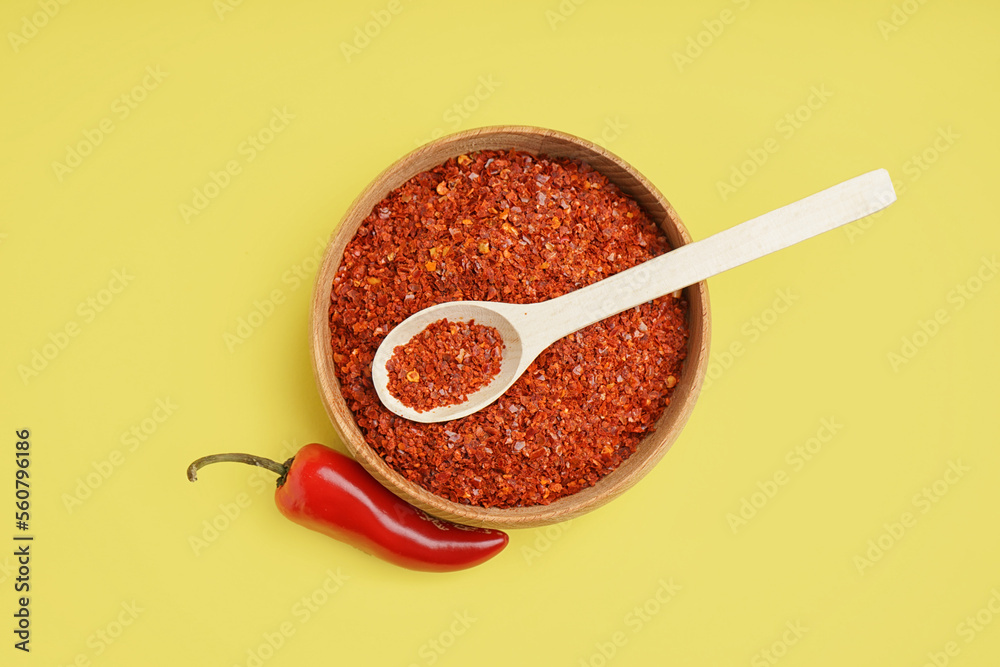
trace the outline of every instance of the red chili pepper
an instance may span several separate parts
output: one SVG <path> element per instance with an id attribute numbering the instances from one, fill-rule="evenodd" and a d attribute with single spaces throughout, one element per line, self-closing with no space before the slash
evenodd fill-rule
<path id="1" fill-rule="evenodd" d="M 265 468 L 279 474 L 275 500 L 280 511 L 292 521 L 356 547 L 366 552 L 407 568 L 426 571 L 454 571 L 478 565 L 500 552 L 508 544 L 508 536 L 502 531 L 460 525 L 432 517 L 391 493 L 354 460 L 320 444 L 310 444 L 302 447 L 296 455 L 283 464 L 247 454 L 220 454 L 199 458 L 188 467 L 188 478 L 195 482 L 198 469 L 207 464 L 223 461 L 240 462 Z"/>

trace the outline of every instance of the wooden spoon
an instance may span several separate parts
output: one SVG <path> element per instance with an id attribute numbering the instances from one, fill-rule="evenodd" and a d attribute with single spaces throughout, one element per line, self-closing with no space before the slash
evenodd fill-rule
<path id="1" fill-rule="evenodd" d="M 874 213 L 897 200 L 888 171 L 880 169 L 862 175 L 745 222 L 697 242 L 689 244 L 593 284 L 551 300 L 530 304 L 516 304 L 476 301 L 455 301 L 431 306 L 412 315 L 389 332 L 374 355 L 371 378 L 381 401 L 389 410 L 405 418 L 422 423 L 441 422 L 467 416 L 489 405 L 503 394 L 543 350 L 557 340 L 591 324 L 763 256 Z M 404 405 L 389 392 L 386 365 L 397 346 L 403 345 L 431 323 L 444 318 L 454 321 L 474 320 L 479 324 L 497 328 L 505 344 L 500 373 L 461 403 L 420 412 Z"/>

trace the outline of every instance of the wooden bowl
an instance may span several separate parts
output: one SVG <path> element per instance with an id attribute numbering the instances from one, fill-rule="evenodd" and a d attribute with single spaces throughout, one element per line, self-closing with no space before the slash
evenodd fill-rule
<path id="1" fill-rule="evenodd" d="M 675 210 L 656 187 L 623 160 L 591 142 L 556 131 L 526 126 L 498 126 L 471 130 L 443 137 L 411 152 L 380 174 L 352 203 L 332 237 L 319 270 L 312 303 L 311 324 L 311 348 L 316 379 L 325 408 L 347 448 L 365 468 L 395 494 L 435 516 L 465 524 L 506 529 L 540 526 L 574 518 L 609 502 L 641 479 L 663 456 L 680 433 L 694 407 L 706 371 L 710 331 L 710 318 L 707 288 L 703 281 L 684 290 L 689 306 L 688 321 L 690 335 L 687 358 L 669 406 L 630 458 L 593 486 L 545 505 L 503 509 L 478 507 L 456 503 L 436 495 L 400 475 L 367 444 L 342 395 L 334 370 L 328 314 L 333 280 L 345 248 L 366 216 L 384 196 L 417 174 L 444 163 L 448 158 L 479 150 L 513 149 L 536 154 L 584 160 L 635 200 L 663 230 L 674 248 L 692 241 Z"/>

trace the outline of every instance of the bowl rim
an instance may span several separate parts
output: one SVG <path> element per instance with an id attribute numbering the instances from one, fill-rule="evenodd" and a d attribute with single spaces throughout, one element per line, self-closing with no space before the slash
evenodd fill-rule
<path id="1" fill-rule="evenodd" d="M 458 155 L 479 150 L 511 149 L 556 157 L 572 157 L 588 163 L 633 198 L 667 235 L 674 248 L 693 240 L 675 210 L 657 188 L 636 169 L 616 155 L 586 139 L 550 129 L 520 125 L 501 125 L 477 128 L 443 136 L 407 153 L 383 170 L 356 197 L 333 230 L 315 279 L 310 314 L 310 347 L 314 376 L 322 403 L 344 445 L 359 463 L 394 494 L 434 516 L 469 525 L 508 529 L 541 526 L 571 519 L 604 505 L 642 479 L 668 451 L 690 417 L 700 392 L 708 366 L 711 319 L 707 286 L 704 281 L 683 289 L 688 303 L 688 348 L 681 377 L 666 409 L 629 458 L 593 486 L 544 505 L 498 509 L 456 503 L 431 492 L 402 476 L 369 446 L 344 399 L 333 366 L 329 313 L 332 284 L 348 241 L 353 238 L 359 225 L 385 195 L 413 176 Z"/>

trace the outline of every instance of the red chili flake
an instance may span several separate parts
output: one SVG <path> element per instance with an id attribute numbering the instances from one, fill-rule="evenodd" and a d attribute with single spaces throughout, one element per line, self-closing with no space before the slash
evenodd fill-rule
<path id="1" fill-rule="evenodd" d="M 601 321 L 561 339 L 545 350 L 499 400 L 475 414 L 445 423 L 421 424 L 400 418 L 383 407 L 372 385 L 370 368 L 374 354 L 387 332 L 418 310 L 450 300 L 479 300 L 530 303 L 551 299 L 610 276 L 670 250 L 664 235 L 635 203 L 584 162 L 505 151 L 483 151 L 461 156 L 414 177 L 378 202 L 348 244 L 332 286 L 330 316 L 335 369 L 345 399 L 369 445 L 406 478 L 443 497 L 461 503 L 497 508 L 545 504 L 593 485 L 628 458 L 662 413 L 680 376 L 687 345 L 686 304 L 679 294 L 665 296 Z"/>
<path id="2" fill-rule="evenodd" d="M 475 320 L 455 322 L 442 319 L 432 323 L 405 344 L 395 347 L 392 355 L 386 364 L 389 392 L 406 406 L 422 412 L 435 408 L 462 403 L 472 393 L 489 383 L 500 372 L 504 345 L 500 332 L 493 327 L 477 324 Z"/>

